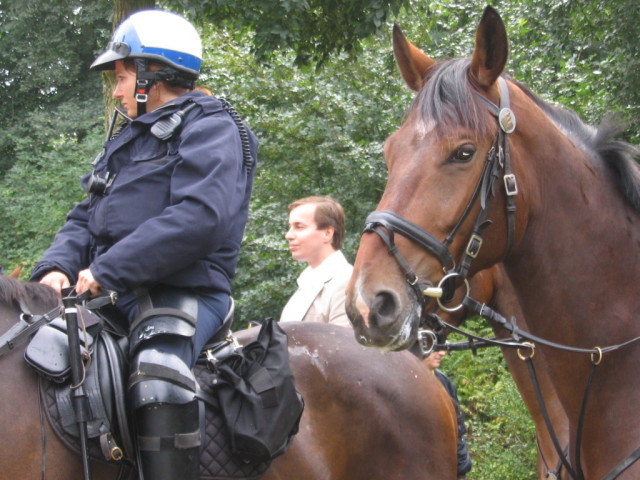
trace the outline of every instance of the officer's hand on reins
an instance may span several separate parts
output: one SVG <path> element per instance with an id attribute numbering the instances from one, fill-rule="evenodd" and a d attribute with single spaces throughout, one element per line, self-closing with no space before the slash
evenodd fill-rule
<path id="1" fill-rule="evenodd" d="M 87 291 L 89 291 L 92 297 L 98 296 L 103 292 L 101 284 L 94 278 L 92 273 L 91 273 L 90 269 L 86 269 L 79 272 L 77 281 L 75 289 L 78 294 L 81 294 Z"/>
<path id="2" fill-rule="evenodd" d="M 62 290 L 70 287 L 70 282 L 67 276 L 63 272 L 55 270 L 48 273 L 41 279 L 39 283 L 49 286 L 59 294 L 61 294 Z"/>

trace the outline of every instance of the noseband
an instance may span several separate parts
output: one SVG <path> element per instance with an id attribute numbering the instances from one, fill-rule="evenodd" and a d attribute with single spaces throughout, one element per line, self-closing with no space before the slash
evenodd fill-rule
<path id="1" fill-rule="evenodd" d="M 435 297 L 440 307 L 447 310 L 442 304 L 451 300 L 455 289 L 453 278 L 458 277 L 466 281 L 472 260 L 476 258 L 483 243 L 483 230 L 492 223 L 487 217 L 488 208 L 491 197 L 495 196 L 496 181 L 501 171 L 505 188 L 508 231 L 507 244 L 503 260 L 509 255 L 514 241 L 515 231 L 515 196 L 518 192 L 515 175 L 511 171 L 509 147 L 507 135 L 515 130 L 516 123 L 514 114 L 510 109 L 509 91 L 506 82 L 501 76 L 498 80 L 500 89 L 500 108 L 485 97 L 476 92 L 496 117 L 500 127 L 494 143 L 488 153 L 483 169 L 469 201 L 460 217 L 451 231 L 444 240 L 440 241 L 420 227 L 392 211 L 375 211 L 368 215 L 363 233 L 374 232 L 380 237 L 396 260 L 409 284 L 414 290 L 421 305 L 425 304 L 424 296 Z M 445 275 L 436 288 L 428 284 L 421 284 L 405 258 L 399 252 L 394 242 L 395 232 L 413 241 L 438 259 L 443 267 Z M 479 199 L 480 209 L 469 240 L 457 267 L 449 250 L 454 237 L 471 212 L 472 208 Z"/>

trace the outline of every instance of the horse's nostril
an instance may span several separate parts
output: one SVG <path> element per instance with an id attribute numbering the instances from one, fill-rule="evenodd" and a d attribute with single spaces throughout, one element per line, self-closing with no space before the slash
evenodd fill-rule
<path id="1" fill-rule="evenodd" d="M 382 291 L 376 295 L 372 311 L 375 315 L 378 321 L 379 326 L 382 327 L 386 324 L 393 323 L 397 314 L 397 303 L 394 293 L 387 291 Z"/>
<path id="2" fill-rule="evenodd" d="M 395 302 L 392 294 L 388 292 L 380 292 L 376 297 L 376 301 L 375 303 L 379 313 L 382 315 L 386 315 L 393 312 L 395 309 Z"/>

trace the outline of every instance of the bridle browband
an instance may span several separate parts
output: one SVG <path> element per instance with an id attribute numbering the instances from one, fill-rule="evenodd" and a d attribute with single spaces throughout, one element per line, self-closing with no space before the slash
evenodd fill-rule
<path id="1" fill-rule="evenodd" d="M 510 103 L 507 82 L 501 77 L 497 80 L 500 88 L 500 103 L 499 107 L 478 92 L 476 93 L 487 105 L 498 121 L 499 127 L 495 142 L 489 151 L 479 179 L 463 212 L 451 231 L 444 240 L 440 241 L 420 227 L 392 211 L 373 211 L 366 219 L 363 234 L 372 232 L 377 234 L 397 261 L 407 281 L 414 291 L 421 306 L 426 303 L 424 296 L 436 297 L 440 306 L 452 298 L 454 289 L 452 278 L 457 277 L 466 280 L 472 262 L 477 256 L 482 246 L 484 229 L 492 223 L 487 217 L 490 200 L 495 194 L 496 181 L 502 170 L 505 189 L 508 238 L 503 260 L 508 256 L 513 246 L 515 235 L 515 196 L 518 192 L 515 176 L 511 171 L 511 165 L 507 135 L 515 130 L 515 116 L 509 107 Z M 436 288 L 428 284 L 420 284 L 417 274 L 412 269 L 407 261 L 398 250 L 393 240 L 396 232 L 422 247 L 439 260 L 446 274 Z M 469 216 L 474 206 L 479 200 L 480 210 L 459 264 L 456 266 L 449 248 L 460 228 Z"/>

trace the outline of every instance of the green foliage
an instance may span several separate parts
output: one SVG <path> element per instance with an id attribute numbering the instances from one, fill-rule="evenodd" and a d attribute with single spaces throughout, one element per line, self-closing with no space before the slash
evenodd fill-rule
<path id="1" fill-rule="evenodd" d="M 601 2 L 594 0 L 576 2 L 561 0 L 522 0 L 517 2 L 473 0 L 463 3 L 447 0 L 430 2 L 414 2 L 397 21 L 411 40 L 435 59 L 468 56 L 472 53 L 476 27 L 486 3 L 490 3 L 497 9 L 505 22 L 510 42 L 510 58 L 506 68 L 510 74 L 548 101 L 559 103 L 574 110 L 588 122 L 596 124 L 608 115 L 613 115 L 627 126 L 626 135 L 629 140 L 637 143 L 640 139 L 640 77 L 636 74 L 640 64 L 640 11 L 633 0 L 620 0 L 608 3 L 605 8 Z"/>
<path id="2" fill-rule="evenodd" d="M 294 279 L 304 266 L 291 261 L 284 238 L 287 227 L 287 205 L 296 198 L 316 194 L 331 194 L 345 206 L 348 231 L 345 253 L 353 259 L 364 217 L 375 207 L 383 188 L 386 172 L 381 153 L 383 141 L 398 125 L 403 112 L 410 100 L 410 93 L 397 78 L 390 52 L 380 53 L 380 48 L 366 51 L 356 63 L 345 56 L 336 59 L 322 71 L 301 70 L 291 65 L 292 55 L 281 55 L 272 67 L 256 65 L 249 49 L 242 47 L 248 39 L 238 34 L 232 36 L 227 30 L 203 26 L 207 53 L 201 81 L 217 95 L 223 96 L 233 103 L 261 140 L 251 213 L 234 287 L 240 323 L 278 316 L 295 286 Z"/>
<path id="3" fill-rule="evenodd" d="M 104 137 L 101 117 L 102 107 L 94 101 L 70 105 L 66 104 L 46 113 L 38 112 L 29 115 L 29 127 L 23 136 L 14 138 L 16 154 L 14 166 L 7 172 L 0 185 L 0 204 L 4 205 L 0 212 L 0 223 L 3 227 L 3 232 L 0 236 L 0 264 L 9 270 L 23 264 L 26 276 L 65 220 L 66 213 L 84 196 L 79 184 L 79 177 L 90 169 L 90 163 L 100 149 Z"/>
<path id="4" fill-rule="evenodd" d="M 465 413 L 468 431 L 467 438 L 474 465 L 469 477 L 478 480 L 508 479 L 513 480 L 532 480 L 538 477 L 535 473 L 536 465 L 535 428 L 528 412 L 508 371 L 500 350 L 496 347 L 478 349 L 475 354 L 470 351 L 456 352 L 443 360 L 442 370 L 455 382 L 462 409 Z M 493 337 L 493 332 L 483 319 L 468 319 L 464 326 L 465 330 L 484 337 Z M 468 340 L 459 334 L 454 334 L 448 339 L 453 342 Z"/>
<path id="5" fill-rule="evenodd" d="M 413 42 L 437 59 L 471 55 L 476 27 L 486 1 L 281 0 L 169 0 L 166 4 L 186 8 L 199 23 L 206 51 L 202 80 L 217 96 L 227 97 L 261 139 L 250 219 L 233 288 L 238 304 L 236 329 L 252 320 L 277 317 L 294 288 L 294 279 L 304 266 L 292 261 L 286 247 L 287 206 L 293 199 L 313 194 L 331 194 L 345 206 L 348 229 L 345 252 L 350 259 L 354 257 L 365 215 L 377 205 L 387 176 L 381 148 L 387 136 L 398 127 L 413 95 L 403 84 L 391 54 L 390 21 L 397 22 Z M 104 46 L 109 30 L 109 1 L 62 0 L 54 2 L 2 0 L 0 7 L 0 104 L 3 114 L 0 124 L 0 262 L 8 270 L 25 263 L 25 275 L 47 246 L 73 204 L 83 197 L 77 181 L 88 169 L 103 140 L 100 76 L 85 71 L 98 47 Z M 616 112 L 629 122 L 628 139 L 640 139 L 639 12 L 633 0 L 597 1 L 492 0 L 505 21 L 510 39 L 509 73 L 546 99 L 571 107 L 591 122 L 597 122 L 609 112 Z M 497 349 L 482 349 L 477 354 L 455 353 L 442 366 L 455 382 L 468 420 L 470 449 L 475 465 L 469 479 L 534 479 L 535 452 L 533 427 Z M 489 330 L 479 322 L 470 322 L 473 331 L 490 336 Z"/>
<path id="6" fill-rule="evenodd" d="M 258 58 L 264 61 L 269 60 L 274 52 L 295 51 L 295 64 L 302 65 L 314 64 L 319 66 L 325 63 L 330 56 L 344 52 L 353 55 L 362 51 L 361 42 L 371 35 L 376 35 L 385 30 L 390 15 L 395 15 L 408 0 L 245 0 L 241 2 L 234 0 L 169 0 L 168 4 L 189 12 L 195 17 L 211 19 L 218 25 L 222 23 L 236 31 L 248 29 L 254 33 L 251 39 L 252 50 Z"/>
<path id="7" fill-rule="evenodd" d="M 32 113 L 47 111 L 68 102 L 78 102 L 91 98 L 97 102 L 101 101 L 102 89 L 100 76 L 88 70 L 98 44 L 104 46 L 106 34 L 110 31 L 109 14 L 110 2 L 106 0 L 60 0 L 53 2 L 44 2 L 36 0 L 3 0 L 0 6 L 0 102 L 0 177 L 11 166 L 15 156 L 15 139 L 24 133 Z M 37 131 L 32 129 L 28 136 L 37 135 Z"/>

